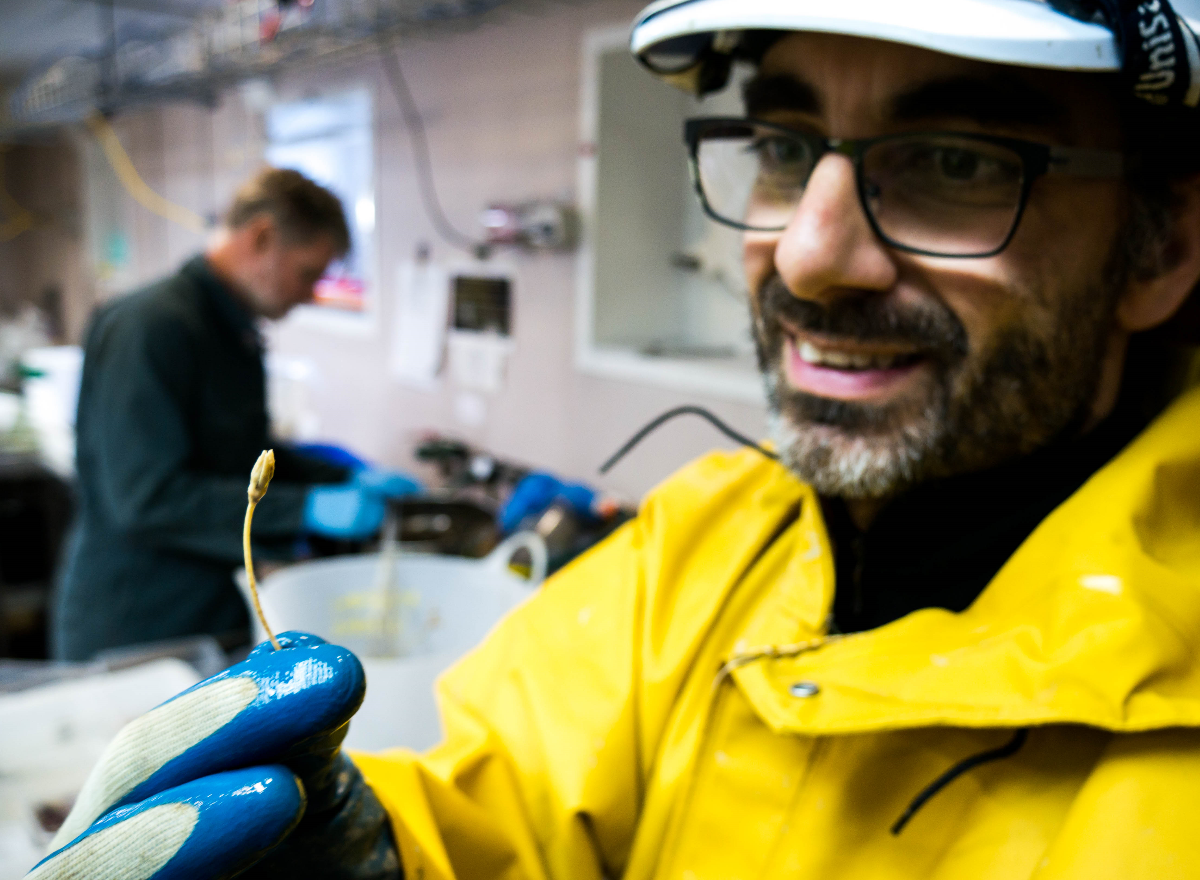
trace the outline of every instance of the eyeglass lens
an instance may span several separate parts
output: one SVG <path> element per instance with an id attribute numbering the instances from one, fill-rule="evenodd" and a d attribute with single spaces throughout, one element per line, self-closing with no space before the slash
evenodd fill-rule
<path id="1" fill-rule="evenodd" d="M 1023 186 L 1023 163 L 1019 154 L 1004 145 L 957 135 L 915 135 L 890 138 L 868 145 L 861 158 L 861 183 L 865 204 L 880 233 L 895 245 L 950 256 L 966 256 L 991 252 L 1002 246 L 1013 229 L 1020 208 Z M 744 124 L 711 127 L 699 140 L 696 159 L 701 188 L 710 211 L 723 220 L 752 230 L 779 231 L 786 227 L 798 205 L 817 162 L 817 142 L 771 128 Z"/>

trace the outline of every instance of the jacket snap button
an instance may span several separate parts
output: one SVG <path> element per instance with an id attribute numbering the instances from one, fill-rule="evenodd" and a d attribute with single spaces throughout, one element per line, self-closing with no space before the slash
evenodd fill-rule
<path id="1" fill-rule="evenodd" d="M 819 686 L 815 682 L 807 681 L 803 681 L 792 684 L 789 688 L 791 695 L 798 698 L 808 698 L 817 695 L 820 690 Z"/>

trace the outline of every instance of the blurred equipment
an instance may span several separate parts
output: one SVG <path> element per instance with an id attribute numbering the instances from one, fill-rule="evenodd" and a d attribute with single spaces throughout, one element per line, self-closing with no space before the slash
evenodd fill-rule
<path id="1" fill-rule="evenodd" d="M 50 337 L 47 318 L 40 308 L 31 304 L 27 304 L 10 314 L 0 314 L 0 385 L 12 390 L 19 387 L 21 376 L 21 359 L 27 352 L 49 345 Z"/>
<path id="2" fill-rule="evenodd" d="M 43 659 L 49 655 L 46 635 L 53 574 L 70 518 L 73 502 L 70 489 L 60 476 L 48 469 L 33 456 L 0 453 L 0 657 Z"/>
<path id="3" fill-rule="evenodd" d="M 348 748 L 369 749 L 403 746 L 420 749 L 435 745 L 441 733 L 432 688 L 434 678 L 482 639 L 500 617 L 526 598 L 546 575 L 546 552 L 538 536 L 522 532 L 505 541 L 482 561 L 401 551 L 394 557 L 392 574 L 381 583 L 377 553 L 308 562 L 284 569 L 262 580 L 260 596 L 268 619 L 280 629 L 304 629 L 344 646 L 359 655 L 372 686 L 346 738 Z M 509 566 L 518 552 L 529 558 L 529 578 L 523 580 Z"/>
<path id="4" fill-rule="evenodd" d="M 476 450 L 464 442 L 432 433 L 418 445 L 415 451 L 416 460 L 432 465 L 440 477 L 439 484 L 447 489 L 468 490 L 473 497 L 485 497 L 498 505 L 501 495 L 506 495 L 513 485 L 529 472 L 527 468 L 501 461 L 481 450 Z"/>
<path id="5" fill-rule="evenodd" d="M 0 664 L 0 791 L 0 880 L 18 880 L 45 854 L 51 838 L 58 829 L 91 768 L 110 740 L 125 724 L 201 679 L 190 666 L 176 659 L 161 659 L 118 671 L 108 671 L 103 664 L 39 664 L 30 668 Z"/>
<path id="6" fill-rule="evenodd" d="M 84 351 L 79 346 L 52 346 L 28 349 L 21 357 L 22 387 L 26 416 L 36 439 L 38 451 L 42 461 L 59 475 L 68 479 L 73 478 L 75 471 L 75 425 Z"/>
<path id="7" fill-rule="evenodd" d="M 503 531 L 510 532 L 519 529 L 529 529 L 540 535 L 547 544 L 550 572 L 555 571 L 609 534 L 620 525 L 635 516 L 634 509 L 625 509 L 613 498 L 604 496 L 585 484 L 565 482 L 548 473 L 536 472 L 526 476 L 516 485 L 497 517 Z"/>
<path id="8" fill-rule="evenodd" d="M 516 205 L 495 204 L 487 207 L 481 215 L 481 224 L 485 231 L 485 239 L 488 244 L 514 246 L 535 250 L 567 251 L 574 247 L 578 240 L 578 216 L 573 206 L 558 202 L 534 201 Z"/>
<path id="9" fill-rule="evenodd" d="M 500 542 L 502 535 L 496 523 L 494 505 L 459 496 L 457 492 L 439 492 L 387 501 L 385 518 L 379 521 L 386 525 L 386 516 L 394 517 L 398 523 L 397 536 L 401 552 L 420 552 L 477 559 L 487 555 Z M 331 535 L 309 534 L 306 540 L 310 558 L 324 558 L 373 552 L 382 545 L 375 537 L 335 537 Z"/>
<path id="10" fill-rule="evenodd" d="M 542 537 L 548 549 L 548 572 L 553 573 L 637 514 L 636 508 L 583 484 L 565 481 L 549 473 L 537 471 L 503 460 L 452 438 L 429 436 L 416 448 L 416 458 L 435 467 L 439 478 L 437 482 L 456 498 L 467 499 L 495 511 L 494 528 L 501 534 L 522 530 L 533 531 Z"/>
<path id="11" fill-rule="evenodd" d="M 470 558 L 482 558 L 499 543 L 501 536 L 496 526 L 494 514 L 489 510 L 469 501 L 450 498 L 422 497 L 391 503 L 392 510 L 399 522 L 399 538 L 403 552 L 415 551 Z"/>

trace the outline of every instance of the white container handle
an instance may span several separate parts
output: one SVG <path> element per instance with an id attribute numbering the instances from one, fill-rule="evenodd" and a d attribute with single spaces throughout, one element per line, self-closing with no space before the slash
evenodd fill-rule
<path id="1" fill-rule="evenodd" d="M 509 564 L 516 551 L 523 548 L 529 551 L 531 558 L 530 574 L 527 580 L 529 587 L 538 587 L 546 577 L 548 562 L 548 552 L 543 538 L 533 531 L 522 531 L 514 534 L 502 542 L 481 561 L 489 568 L 512 573 Z"/>

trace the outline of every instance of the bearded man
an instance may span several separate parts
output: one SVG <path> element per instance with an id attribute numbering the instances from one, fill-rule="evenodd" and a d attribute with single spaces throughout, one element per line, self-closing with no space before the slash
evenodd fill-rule
<path id="1" fill-rule="evenodd" d="M 298 790 L 282 759 L 317 798 L 288 837 L 303 807 L 280 794 L 261 876 L 327 863 L 332 876 L 595 878 L 1156 878 L 1200 876 L 1191 797 L 1200 781 L 1200 393 L 1184 391 L 1187 351 L 1171 342 L 1200 274 L 1200 196 L 1196 141 L 1200 58 L 1190 27 L 1166 3 L 840 0 L 659 0 L 634 25 L 633 48 L 654 72 L 699 92 L 719 87 L 738 60 L 754 65 L 743 117 L 690 120 L 686 133 L 698 192 L 710 217 L 744 230 L 746 270 L 776 449 L 711 455 L 677 473 L 647 499 L 637 520 L 559 574 L 440 683 L 446 741 L 427 755 L 335 756 L 327 738 L 318 768 L 338 768 L 339 796 L 281 740 L 274 751 L 211 759 L 202 734 L 146 783 L 76 808 L 59 842 L 65 845 L 112 805 L 181 804 L 196 789 L 259 783 L 275 793 Z M 253 656 L 233 677 L 256 676 L 259 663 L 349 662 L 342 651 L 298 634 L 287 651 Z M 335 730 L 362 691 L 345 671 L 336 717 L 314 720 L 304 735 Z M 57 878 L 82 844 L 76 841 L 38 869 Z M 167 705 L 160 725 L 178 732 Z"/>

